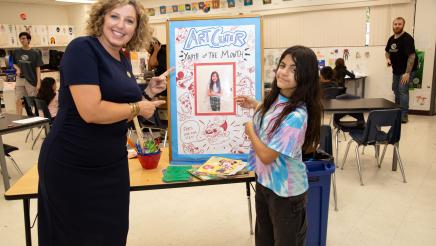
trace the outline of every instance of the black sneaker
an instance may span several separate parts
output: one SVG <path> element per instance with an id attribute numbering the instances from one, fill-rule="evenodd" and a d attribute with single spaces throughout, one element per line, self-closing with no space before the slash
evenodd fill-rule
<path id="1" fill-rule="evenodd" d="M 403 124 L 408 123 L 408 115 L 404 115 L 402 118 L 402 122 Z"/>

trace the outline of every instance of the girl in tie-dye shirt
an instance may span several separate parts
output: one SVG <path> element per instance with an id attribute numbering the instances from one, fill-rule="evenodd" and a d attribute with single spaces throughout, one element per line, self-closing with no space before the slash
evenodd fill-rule
<path id="1" fill-rule="evenodd" d="M 319 134 L 322 108 L 320 100 L 320 93 L 317 58 L 311 49 L 301 46 L 294 46 L 284 51 L 280 58 L 271 91 L 260 105 L 253 99 L 243 96 L 239 96 L 235 99 L 242 108 L 257 108 L 252 122 L 247 122 L 245 132 L 253 145 L 248 159 L 249 167 L 256 172 L 256 233 L 255 240 L 257 246 L 305 245 L 307 225 L 306 218 L 306 205 L 308 185 L 306 167 L 302 160 L 302 152 L 314 150 L 319 141 Z"/>

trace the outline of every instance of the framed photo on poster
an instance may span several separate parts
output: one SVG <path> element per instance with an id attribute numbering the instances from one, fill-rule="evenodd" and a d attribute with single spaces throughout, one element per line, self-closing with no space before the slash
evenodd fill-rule
<path id="1" fill-rule="evenodd" d="M 175 68 L 175 76 L 170 76 L 169 92 L 170 150 L 170 161 L 174 164 L 180 164 L 198 162 L 204 162 L 212 156 L 220 156 L 245 160 L 249 151 L 250 143 L 245 133 L 244 123 L 253 118 L 254 110 L 242 109 L 235 101 L 235 96 L 244 95 L 261 100 L 262 90 L 262 70 L 261 17 L 245 16 L 237 17 L 216 17 L 212 19 L 169 19 L 167 28 L 168 32 L 169 58 L 170 67 Z"/>

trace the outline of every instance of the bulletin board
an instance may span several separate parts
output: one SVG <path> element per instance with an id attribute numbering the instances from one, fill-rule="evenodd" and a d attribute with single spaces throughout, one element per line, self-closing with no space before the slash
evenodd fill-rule
<path id="1" fill-rule="evenodd" d="M 169 96 L 170 134 L 170 161 L 175 164 L 179 164 L 205 161 L 211 156 L 219 156 L 245 160 L 248 154 L 250 143 L 245 133 L 244 123 L 252 118 L 254 111 L 241 108 L 235 101 L 235 95 L 246 95 L 260 100 L 262 93 L 262 61 L 263 57 L 261 40 L 261 17 L 239 17 L 223 17 L 210 19 L 169 19 L 168 24 L 169 65 L 175 68 L 175 72 L 170 77 Z"/>

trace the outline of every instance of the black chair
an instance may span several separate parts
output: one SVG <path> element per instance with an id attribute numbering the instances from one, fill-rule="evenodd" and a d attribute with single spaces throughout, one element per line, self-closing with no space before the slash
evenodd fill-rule
<path id="1" fill-rule="evenodd" d="M 333 125 L 336 130 L 335 139 L 336 144 L 336 148 L 335 159 L 338 164 L 339 140 L 339 133 L 341 132 L 346 133 L 344 132 L 350 132 L 357 129 L 364 129 L 365 125 L 364 113 L 334 113 L 333 116 Z M 336 97 L 336 99 L 345 100 L 351 100 L 361 98 L 358 96 L 347 94 L 343 94 Z M 344 135 L 345 138 L 345 133 Z"/>
<path id="2" fill-rule="evenodd" d="M 22 175 L 23 175 L 23 173 L 14 159 L 10 154 L 10 153 L 14 151 L 19 150 L 17 147 L 11 145 L 5 144 L 3 144 L 4 151 L 4 155 L 9 158 L 12 162 L 17 171 Z"/>
<path id="3" fill-rule="evenodd" d="M 336 99 L 336 97 L 340 95 L 345 93 L 346 89 L 345 87 L 330 87 L 322 89 L 322 97 L 325 99 Z"/>
<path id="4" fill-rule="evenodd" d="M 374 110 L 369 113 L 365 128 L 360 130 L 354 130 L 350 132 L 351 139 L 348 143 L 347 148 L 342 163 L 341 169 L 343 169 L 349 149 L 352 141 L 356 141 L 357 145 L 355 150 L 356 152 L 357 164 L 361 185 L 363 185 L 362 173 L 361 172 L 360 158 L 358 148 L 361 146 L 373 145 L 375 148 L 375 154 L 378 167 L 380 168 L 383 160 L 387 145 L 390 144 L 394 146 L 400 168 L 403 178 L 403 182 L 406 183 L 405 175 L 398 147 L 401 135 L 401 109 L 389 109 L 387 110 Z M 385 144 L 382 156 L 379 161 L 379 144 Z M 389 131 L 384 129 L 389 128 Z"/>
<path id="5" fill-rule="evenodd" d="M 332 130 L 330 126 L 328 125 L 321 125 L 320 134 L 320 139 L 319 148 L 332 156 L 333 155 L 332 138 Z M 335 171 L 334 173 L 333 171 L 332 176 L 333 193 L 334 199 L 335 211 L 337 211 L 338 210 L 337 205 L 337 192 L 336 188 Z"/>
<path id="6" fill-rule="evenodd" d="M 23 98 L 24 106 L 27 116 L 32 117 L 38 116 L 38 113 L 36 109 L 34 99 L 37 97 L 31 96 L 24 96 Z M 26 143 L 30 134 L 33 141 L 33 128 L 31 128 L 27 134 L 26 137 L 25 141 Z"/>
<path id="7" fill-rule="evenodd" d="M 47 103 L 43 100 L 36 98 L 34 98 L 35 105 L 36 111 L 38 115 L 46 118 L 49 119 L 49 125 L 51 126 L 53 122 L 53 119 L 49 110 L 48 107 Z M 41 126 L 37 135 L 32 145 L 32 150 L 41 133 L 44 128 L 45 131 L 45 127 L 43 126 Z M 47 137 L 47 132 L 45 132 L 45 133 Z"/>

